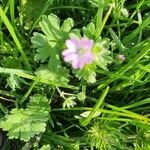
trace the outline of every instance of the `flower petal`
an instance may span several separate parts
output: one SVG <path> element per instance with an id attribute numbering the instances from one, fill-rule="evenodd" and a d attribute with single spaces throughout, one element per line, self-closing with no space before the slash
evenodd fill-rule
<path id="1" fill-rule="evenodd" d="M 93 62 L 94 58 L 93 54 L 90 52 L 86 53 L 84 56 L 84 60 L 86 64 L 89 64 Z"/>
<path id="2" fill-rule="evenodd" d="M 93 56 L 92 50 L 93 44 L 94 43 L 93 40 L 89 40 L 88 38 L 82 38 L 79 40 L 74 38 L 70 38 L 72 39 L 66 41 L 67 50 L 66 48 L 62 53 L 62 54 L 64 57 L 64 61 L 68 62 L 73 65 L 71 66 L 76 69 L 78 68 L 80 69 L 84 68 L 85 63 L 86 64 L 89 64 L 93 62 L 94 57 Z"/>
<path id="3" fill-rule="evenodd" d="M 75 60 L 77 60 L 77 55 L 75 54 L 70 54 L 72 55 L 68 55 L 64 57 L 64 60 L 67 62 L 71 62 Z"/>
<path id="4" fill-rule="evenodd" d="M 69 40 L 66 40 L 66 45 L 70 51 L 75 52 L 78 47 L 79 44 L 77 43 L 79 43 L 77 39 L 73 38 Z"/>
<path id="5" fill-rule="evenodd" d="M 78 63 L 78 68 L 83 69 L 85 64 L 84 58 L 79 58 Z"/>
<path id="6" fill-rule="evenodd" d="M 91 50 L 93 46 L 94 42 L 93 40 L 90 40 L 86 38 L 82 38 L 80 41 L 81 48 L 86 50 L 87 51 Z"/>
<path id="7" fill-rule="evenodd" d="M 67 49 L 63 51 L 62 54 L 64 56 L 65 56 L 69 55 L 73 53 L 74 52 L 70 51 L 70 49 Z"/>

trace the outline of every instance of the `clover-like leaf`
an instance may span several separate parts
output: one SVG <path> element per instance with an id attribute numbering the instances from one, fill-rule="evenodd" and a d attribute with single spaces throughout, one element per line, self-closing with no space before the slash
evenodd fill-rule
<path id="1" fill-rule="evenodd" d="M 45 131 L 46 123 L 46 122 L 49 118 L 49 113 L 50 109 L 49 106 L 49 102 L 47 98 L 45 96 L 41 95 L 36 95 L 32 97 L 31 98 L 29 104 L 28 104 L 26 109 L 17 109 L 15 108 L 11 110 L 9 115 L 7 115 L 4 121 L 1 121 L 0 126 L 4 131 L 8 131 L 8 135 L 9 139 L 19 138 L 24 141 L 28 141 L 29 140 L 36 135 Z"/>

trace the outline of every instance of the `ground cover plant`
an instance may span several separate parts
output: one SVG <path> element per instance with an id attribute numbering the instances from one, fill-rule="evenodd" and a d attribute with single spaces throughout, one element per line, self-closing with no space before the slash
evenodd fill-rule
<path id="1" fill-rule="evenodd" d="M 150 150 L 150 90 L 149 86 L 150 76 L 150 0 L 45 0 L 0 0 L 0 106 L 0 149 L 5 150 L 111 150 Z"/>

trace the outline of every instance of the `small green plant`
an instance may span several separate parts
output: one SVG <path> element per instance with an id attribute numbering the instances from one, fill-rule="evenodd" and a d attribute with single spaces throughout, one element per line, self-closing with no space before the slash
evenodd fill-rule
<path id="1" fill-rule="evenodd" d="M 0 149 L 16 150 L 83 150 L 87 149 L 92 150 L 96 149 L 101 150 L 150 150 L 150 126 L 149 109 L 150 99 L 149 95 L 150 67 L 150 41 L 149 37 L 150 29 L 150 18 L 149 16 L 150 0 L 137 0 L 133 1 L 119 0 L 41 0 L 22 0 L 18 1 L 10 0 L 0 0 L 0 86 L 0 126 L 1 130 L 0 137 Z"/>
<path id="2" fill-rule="evenodd" d="M 47 122 L 49 118 L 49 114 L 50 110 L 49 101 L 45 96 L 41 95 L 34 95 L 34 96 L 30 98 L 30 102 L 27 104 L 27 108 L 25 109 L 21 108 L 19 109 L 15 108 L 10 111 L 10 114 L 6 115 L 6 116 L 5 120 L 1 122 L 0 126 L 4 131 L 8 131 L 8 136 L 10 139 L 17 138 L 15 139 L 20 138 L 21 140 L 28 141 L 36 135 L 44 132 L 46 128 L 46 122 Z"/>

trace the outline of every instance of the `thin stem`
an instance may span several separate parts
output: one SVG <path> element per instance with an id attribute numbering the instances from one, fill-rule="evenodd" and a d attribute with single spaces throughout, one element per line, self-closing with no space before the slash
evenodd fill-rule
<path id="1" fill-rule="evenodd" d="M 4 68 L 0 67 L 0 73 L 8 74 L 12 74 L 12 73 L 20 77 L 21 77 L 32 80 L 37 81 L 41 83 L 49 84 L 50 85 L 55 87 L 58 86 L 56 87 L 61 87 L 68 88 L 73 90 L 73 89 L 75 90 L 79 88 L 71 85 L 63 85 L 62 83 L 51 81 L 45 78 L 40 76 L 40 77 L 32 75 L 30 71 L 21 70 L 17 69 L 12 69 Z"/>
<path id="2" fill-rule="evenodd" d="M 109 87 L 107 87 L 103 92 L 95 106 L 87 118 L 83 121 L 82 120 L 82 125 L 85 126 L 90 122 L 97 110 L 98 109 L 102 106 L 104 100 L 109 90 Z"/>
<path id="3" fill-rule="evenodd" d="M 150 122 L 150 119 L 144 116 L 138 114 L 134 115 L 126 113 L 124 113 L 112 110 L 108 110 L 100 109 L 101 108 L 97 109 L 97 111 L 105 114 L 109 114 L 113 115 L 122 116 L 130 118 L 135 119 L 142 121 L 144 121 L 146 123 Z M 65 111 L 92 111 L 93 109 L 94 108 L 84 107 L 76 107 L 67 109 L 62 108 L 52 109 L 52 112 Z"/>
<path id="4" fill-rule="evenodd" d="M 32 91 L 38 81 L 34 80 L 36 81 L 33 81 L 33 82 L 28 90 L 25 94 L 20 101 L 21 104 L 24 102 Z"/>
<path id="5" fill-rule="evenodd" d="M 11 102 L 16 102 L 14 100 L 8 99 L 0 96 L 0 99 Z"/>

